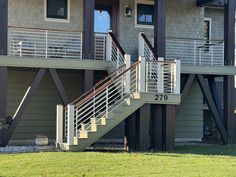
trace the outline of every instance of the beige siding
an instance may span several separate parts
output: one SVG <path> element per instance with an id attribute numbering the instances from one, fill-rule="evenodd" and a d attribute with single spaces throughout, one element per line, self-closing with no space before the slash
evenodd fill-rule
<path id="1" fill-rule="evenodd" d="M 197 82 L 198 81 L 195 81 L 192 86 L 190 91 L 186 99 L 183 101 L 179 111 L 176 118 L 176 138 L 184 138 L 197 139 L 201 139 L 203 136 L 203 96 L 201 92 L 200 88 Z"/>

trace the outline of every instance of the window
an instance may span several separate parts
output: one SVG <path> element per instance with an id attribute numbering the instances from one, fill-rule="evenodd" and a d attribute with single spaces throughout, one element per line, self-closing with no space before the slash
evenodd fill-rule
<path id="1" fill-rule="evenodd" d="M 137 4 L 137 24 L 142 25 L 154 25 L 154 7 L 153 5 L 145 4 Z"/>
<path id="2" fill-rule="evenodd" d="M 204 46 L 205 46 L 204 50 L 205 52 L 209 52 L 210 43 L 211 37 L 211 19 L 209 18 L 205 18 L 204 21 L 204 36 L 205 42 Z"/>
<path id="3" fill-rule="evenodd" d="M 69 18 L 69 0 L 45 0 L 45 9 L 46 15 L 45 13 L 46 19 L 51 19 L 68 20 Z"/>

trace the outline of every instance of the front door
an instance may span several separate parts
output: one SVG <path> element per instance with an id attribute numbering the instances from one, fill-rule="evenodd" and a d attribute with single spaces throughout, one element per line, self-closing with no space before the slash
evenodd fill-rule
<path id="1" fill-rule="evenodd" d="M 112 30 L 115 35 L 117 35 L 117 28 L 118 14 L 117 16 L 119 4 L 119 0 L 95 0 L 95 4 L 94 19 L 94 32 L 97 33 L 107 33 L 108 30 Z"/>

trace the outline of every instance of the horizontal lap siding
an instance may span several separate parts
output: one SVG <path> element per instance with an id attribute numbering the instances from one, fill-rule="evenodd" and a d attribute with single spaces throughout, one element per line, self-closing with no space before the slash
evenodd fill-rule
<path id="1" fill-rule="evenodd" d="M 45 135 L 51 138 L 55 138 L 56 122 L 56 105 L 61 102 L 56 89 L 50 76 L 49 73 L 46 73 L 38 88 L 36 92 L 33 96 L 30 103 L 27 108 L 26 111 L 18 125 L 13 135 L 12 140 L 33 139 L 37 135 Z M 31 83 L 33 78 L 34 78 L 35 72 L 19 71 L 9 71 L 8 84 L 8 114 L 13 116 L 18 106 L 28 87 Z M 72 73 L 59 72 L 59 75 L 62 81 L 70 100 L 71 101 L 77 97 L 82 94 L 82 81 L 83 77 L 82 72 Z"/>
<path id="2" fill-rule="evenodd" d="M 203 97 L 199 86 L 196 80 L 194 82 L 188 95 L 184 101 L 183 101 L 179 111 L 176 118 L 176 138 L 192 138 L 197 139 L 195 138 L 201 139 L 203 136 Z"/>

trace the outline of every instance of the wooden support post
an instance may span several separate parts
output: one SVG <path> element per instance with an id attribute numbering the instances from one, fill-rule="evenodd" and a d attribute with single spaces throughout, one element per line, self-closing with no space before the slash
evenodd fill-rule
<path id="1" fill-rule="evenodd" d="M 6 124 L 7 110 L 7 67 L 0 67 L 0 125 L 4 125 Z"/>
<path id="2" fill-rule="evenodd" d="M 155 4 L 154 5 L 155 9 L 154 20 L 154 48 L 156 56 L 154 57 L 158 58 L 161 57 L 165 57 L 166 53 L 166 20 L 165 22 L 166 14 L 166 0 L 155 0 Z"/>
<path id="3" fill-rule="evenodd" d="M 0 146 L 6 146 L 7 144 L 7 67 L 0 67 Z"/>
<path id="4" fill-rule="evenodd" d="M 83 42 L 83 58 L 86 59 L 94 59 L 94 14 L 95 0 L 84 0 L 83 3 L 83 20 L 84 24 L 83 29 L 84 29 Z"/>
<path id="5" fill-rule="evenodd" d="M 208 87 L 203 75 L 197 75 L 198 81 L 203 94 L 205 96 L 207 103 L 208 106 L 212 114 L 217 127 L 221 137 L 223 143 L 226 144 L 227 144 L 227 132 L 225 128 L 224 124 L 222 120 L 224 118 L 221 118 L 219 113 L 218 111 L 215 103 L 211 92 L 209 88 Z"/>
<path id="6" fill-rule="evenodd" d="M 27 107 L 31 100 L 33 94 L 34 94 L 40 83 L 40 82 L 45 74 L 46 73 L 46 69 L 45 68 L 41 68 L 36 75 L 31 85 L 27 90 L 22 100 L 15 113 L 13 117 L 13 121 L 9 127 L 7 133 L 7 140 L 9 141 L 11 138 L 16 128 L 24 113 Z"/>
<path id="7" fill-rule="evenodd" d="M 84 84 L 83 84 L 84 86 L 83 91 L 86 92 L 93 88 L 94 84 L 94 71 L 92 70 L 84 70 Z"/>
<path id="8" fill-rule="evenodd" d="M 7 115 L 7 105 L 6 101 L 7 97 L 7 68 L 5 67 L 0 67 L 0 146 L 6 146 L 7 144 L 7 127 L 6 123 Z M 8 0 L 0 0 L 0 55 L 7 55 L 7 50 L 8 32 Z"/>
<path id="9" fill-rule="evenodd" d="M 165 107 L 163 113 L 163 146 L 163 150 L 168 151 L 173 151 L 175 148 L 175 131 L 176 113 L 176 106 L 174 105 L 165 105 Z"/>
<path id="10" fill-rule="evenodd" d="M 225 46 L 224 50 L 225 64 L 230 66 L 234 66 L 235 62 L 235 15 L 236 1 L 234 0 L 228 0 L 225 5 L 224 12 L 224 34 Z M 232 76 L 224 76 L 224 113 L 225 123 L 228 134 L 228 143 L 232 143 L 232 139 L 236 136 L 234 128 L 236 124 L 234 119 L 235 119 L 234 113 L 235 105 L 234 100 L 235 96 L 234 83 L 234 77 Z"/>
<path id="11" fill-rule="evenodd" d="M 150 104 L 146 104 L 140 108 L 139 121 L 139 151 L 148 151 L 150 148 L 150 137 L 149 132 L 150 124 L 151 108 Z"/>
<path id="12" fill-rule="evenodd" d="M 0 3 L 0 55 L 7 55 L 7 48 L 8 32 L 8 0 L 1 0 Z"/>
<path id="13" fill-rule="evenodd" d="M 224 50 L 225 64 L 230 66 L 234 66 L 235 54 L 235 15 L 236 1 L 234 0 L 227 0 L 227 1 L 224 7 L 224 42 L 225 40 L 224 46 L 225 44 Z"/>
<path id="14" fill-rule="evenodd" d="M 162 128 L 163 122 L 163 105 L 152 105 L 152 114 L 153 114 L 151 119 L 152 119 L 151 123 L 152 135 L 152 141 L 151 139 L 152 145 L 152 149 L 161 151 L 162 149 L 163 151 L 163 126 Z"/>
<path id="15" fill-rule="evenodd" d="M 50 74 L 54 82 L 54 84 L 56 87 L 62 102 L 64 106 L 68 104 L 69 103 L 68 98 L 68 97 L 62 83 L 56 70 L 57 69 L 49 69 Z"/>
<path id="16" fill-rule="evenodd" d="M 56 144 L 64 143 L 63 142 L 63 106 L 61 105 L 57 105 L 57 113 L 55 114 L 57 114 L 56 118 L 57 116 L 56 125 L 57 125 L 56 128 Z"/>
<path id="17" fill-rule="evenodd" d="M 226 130 L 228 133 L 228 137 L 227 137 L 229 145 L 230 144 L 234 143 L 231 141 L 235 138 L 236 134 L 235 135 L 236 131 L 235 129 L 236 123 L 234 111 L 235 109 L 235 95 L 234 80 L 234 76 L 224 76 L 224 109 L 223 116 L 224 114 L 224 119 Z"/>
<path id="18" fill-rule="evenodd" d="M 134 113 L 127 118 L 125 122 L 125 128 L 126 144 L 126 149 L 130 151 L 133 151 L 137 150 L 136 145 L 136 112 Z"/>

